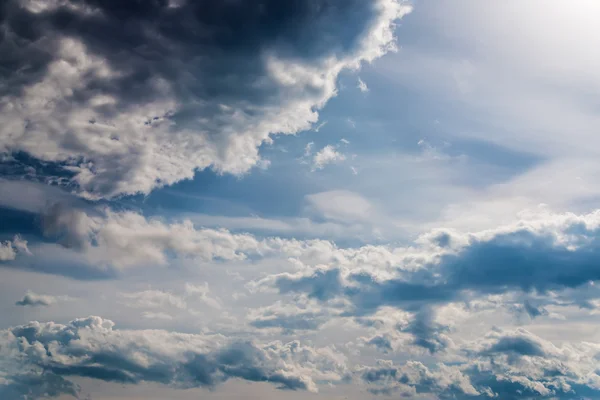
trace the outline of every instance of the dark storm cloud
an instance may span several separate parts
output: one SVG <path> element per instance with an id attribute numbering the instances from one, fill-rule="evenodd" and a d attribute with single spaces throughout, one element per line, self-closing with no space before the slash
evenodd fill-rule
<path id="1" fill-rule="evenodd" d="M 260 161 L 256 148 L 272 134 L 296 132 L 309 127 L 317 118 L 315 113 L 335 92 L 335 80 L 341 69 L 359 66 L 361 60 L 372 60 L 388 51 L 392 42 L 391 30 L 394 21 L 410 10 L 395 0 L 298 0 L 228 1 L 216 0 L 182 1 L 55 0 L 51 1 L 8 0 L 0 6 L 0 114 L 6 122 L 0 133 L 0 150 L 17 155 L 7 161 L 0 170 L 18 176 L 79 187 L 81 194 L 92 198 L 107 197 L 144 192 L 192 177 L 195 170 L 212 167 L 222 172 L 243 173 Z"/>
<path id="2" fill-rule="evenodd" d="M 118 106 L 126 107 L 129 102 L 137 103 L 142 96 L 156 96 L 150 81 L 160 77 L 172 82 L 179 95 L 212 99 L 227 103 L 232 100 L 251 103 L 268 101 L 277 89 L 268 85 L 256 88 L 257 81 L 267 74 L 260 59 L 261 51 L 276 49 L 281 55 L 307 60 L 318 59 L 333 52 L 342 54 L 354 51 L 362 35 L 372 21 L 368 16 L 374 16 L 374 2 L 354 0 L 342 1 L 293 0 L 284 2 L 271 0 L 257 2 L 208 0 L 180 2 L 181 6 L 172 6 L 168 0 L 138 1 L 99 0 L 48 2 L 48 7 L 38 13 L 27 8 L 24 1 L 12 0 L 4 3 L 0 17 L 6 29 L 1 52 L 2 92 L 21 90 L 25 84 L 41 79 L 57 48 L 57 39 L 61 36 L 78 38 L 95 54 L 108 60 L 112 68 L 125 75 L 111 82 L 93 78 L 84 92 L 75 94 L 82 100 L 99 90 L 114 94 L 122 101 Z M 194 69 L 198 75 L 188 75 Z"/>

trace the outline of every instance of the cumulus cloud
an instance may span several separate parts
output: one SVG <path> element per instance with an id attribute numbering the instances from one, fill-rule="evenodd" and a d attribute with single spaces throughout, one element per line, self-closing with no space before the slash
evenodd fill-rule
<path id="1" fill-rule="evenodd" d="M 448 231 L 440 236 L 440 231 L 421 237 L 417 242 L 418 246 L 373 254 L 358 265 L 347 263 L 343 258 L 293 273 L 281 273 L 266 277 L 255 283 L 256 287 L 273 288 L 282 294 L 302 294 L 324 303 L 337 299 L 345 301 L 348 315 L 360 316 L 373 314 L 386 305 L 414 313 L 413 321 L 401 329 L 414 336 L 414 343 L 431 351 L 441 350 L 450 344 L 444 333 L 448 328 L 436 321 L 432 310 L 454 302 L 468 302 L 472 299 L 498 294 L 524 293 L 529 294 L 556 292 L 561 300 L 550 303 L 556 306 L 584 305 L 600 296 L 599 291 L 573 291 L 574 288 L 585 288 L 588 282 L 600 280 L 600 274 L 595 265 L 599 250 L 600 212 L 578 216 L 573 214 L 550 214 L 524 220 L 516 224 L 492 230 L 469 234 Z M 528 315 L 541 316 L 544 312 L 542 299 L 535 307 L 518 299 Z"/>
<path id="2" fill-rule="evenodd" d="M 268 382 L 281 389 L 317 391 L 316 381 L 339 381 L 346 373 L 341 356 L 329 349 L 305 347 L 298 342 L 283 343 L 275 342 L 260 344 L 244 341 L 237 341 L 216 335 L 183 334 L 156 330 L 140 331 L 115 329 L 112 321 L 96 317 L 73 320 L 67 324 L 33 322 L 0 331 L 0 395 L 4 398 L 18 398 L 31 394 L 31 390 L 43 389 L 50 397 L 65 394 L 77 395 L 79 388 L 65 377 L 77 376 L 121 383 L 153 382 L 178 388 L 211 387 L 234 378 L 257 382 Z"/>
<path id="3" fill-rule="evenodd" d="M 59 301 L 71 299 L 67 296 L 54 296 L 37 294 L 31 291 L 27 291 L 23 298 L 15 303 L 16 305 L 21 306 L 29 306 L 33 307 L 44 306 L 49 306 L 54 304 Z"/>
<path id="4" fill-rule="evenodd" d="M 22 239 L 20 236 L 16 235 L 11 242 L 9 239 L 8 241 L 0 242 L 0 261 L 10 261 L 16 259 L 17 255 L 21 253 L 30 254 L 30 252 L 27 245 L 27 241 Z"/>
<path id="5" fill-rule="evenodd" d="M 331 164 L 335 164 L 343 161 L 347 158 L 343 153 L 339 152 L 333 145 L 327 145 L 320 150 L 314 154 L 312 161 L 312 171 L 323 169 L 326 165 Z"/>
<path id="6" fill-rule="evenodd" d="M 209 168 L 224 173 L 242 174 L 261 162 L 257 147 L 272 140 L 270 134 L 291 134 L 310 128 L 318 119 L 318 111 L 336 92 L 336 79 L 341 70 L 358 68 L 363 61 L 370 62 L 394 48 L 393 27 L 396 20 L 411 10 L 397 0 L 342 1 L 246 2 L 224 3 L 220 1 L 171 3 L 162 1 L 123 8 L 118 1 L 52 1 L 11 0 L 3 4 L 0 23 L 2 27 L 0 114 L 4 122 L 0 130 L 0 150 L 7 153 L 25 152 L 34 160 L 41 160 L 55 166 L 53 171 L 38 168 L 37 174 L 75 185 L 81 195 L 93 198 L 148 192 L 155 188 L 193 177 L 195 170 Z M 23 176 L 32 163 L 25 162 L 15 173 Z"/>
<path id="7" fill-rule="evenodd" d="M 432 394 L 440 398 L 502 398 L 519 399 L 542 398 L 592 398 L 597 396 L 600 388 L 595 362 L 599 344 L 585 343 L 575 346 L 569 345 L 557 346 L 521 328 L 513 331 L 494 330 L 482 338 L 468 343 L 464 349 L 468 357 L 450 366 L 440 362 L 433 366 L 427 366 L 421 362 L 409 361 L 402 365 L 395 364 L 391 361 L 381 360 L 374 366 L 362 366 L 355 372 L 372 393 L 389 395 L 393 393 L 410 396 Z"/>

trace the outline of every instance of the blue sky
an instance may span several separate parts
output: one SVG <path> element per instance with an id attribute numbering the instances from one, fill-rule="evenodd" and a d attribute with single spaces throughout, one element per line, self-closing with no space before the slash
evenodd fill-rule
<path id="1" fill-rule="evenodd" d="M 0 399 L 277 399 L 486 399 L 600 399 L 598 308 L 600 304 L 600 224 L 598 172 L 598 93 L 600 78 L 598 3 L 591 1 L 413 1 L 385 0 L 236 2 L 176 0 L 145 2 L 8 0 L 0 11 Z"/>

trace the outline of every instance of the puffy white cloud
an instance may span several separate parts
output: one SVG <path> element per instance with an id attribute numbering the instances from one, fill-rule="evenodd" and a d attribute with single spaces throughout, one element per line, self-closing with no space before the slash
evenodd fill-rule
<path id="1" fill-rule="evenodd" d="M 312 167 L 313 171 L 323 169 L 326 165 L 331 164 L 335 164 L 346 160 L 346 156 L 342 153 L 337 150 L 333 145 L 327 145 L 320 150 L 314 154 L 312 161 Z"/>
<path id="2" fill-rule="evenodd" d="M 0 97 L 0 114 L 4 122 L 0 128 L 0 151 L 22 152 L 64 168 L 58 175 L 77 185 L 81 194 L 93 198 L 148 192 L 155 188 L 193 177 L 196 170 L 210 167 L 219 172 L 242 174 L 260 163 L 258 146 L 272 140 L 270 134 L 291 134 L 310 128 L 318 119 L 318 111 L 336 92 L 336 78 L 343 69 L 357 69 L 363 61 L 370 62 L 394 48 L 393 27 L 396 20 L 410 11 L 410 7 L 396 0 L 325 2 L 300 1 L 292 6 L 275 1 L 260 4 L 211 1 L 208 5 L 185 2 L 173 8 L 165 2 L 124 9 L 115 2 L 87 2 L 59 1 L 40 6 L 38 1 L 11 0 L 4 7 L 2 26 L 5 33 L 0 55 L 4 61 Z M 29 34 L 19 29 L 20 23 L 38 27 Z M 54 23 L 60 14 L 72 21 L 67 25 Z"/>

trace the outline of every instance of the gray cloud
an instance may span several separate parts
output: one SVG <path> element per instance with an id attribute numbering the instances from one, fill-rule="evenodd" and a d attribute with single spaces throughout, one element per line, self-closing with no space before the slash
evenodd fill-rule
<path id="1" fill-rule="evenodd" d="M 29 306 L 33 307 L 44 306 L 49 306 L 53 304 L 62 299 L 68 299 L 62 295 L 61 297 L 46 295 L 42 295 L 34 293 L 35 292 L 28 291 L 21 300 L 17 301 L 15 304 L 19 306 Z"/>
<path id="2" fill-rule="evenodd" d="M 469 377 L 463 374 L 458 367 L 449 367 L 441 363 L 435 370 L 431 370 L 426 366 L 419 362 L 412 361 L 400 366 L 395 365 L 390 361 L 379 360 L 377 366 L 371 367 L 363 367 L 360 371 L 360 377 L 368 386 L 370 393 L 391 395 L 397 393 L 404 397 L 413 397 L 418 394 L 433 394 L 441 398 L 471 398 L 481 394 L 471 383 Z"/>
<path id="3" fill-rule="evenodd" d="M 281 389 L 316 391 L 315 381 L 326 379 L 342 379 L 343 367 L 336 363 L 331 352 L 305 347 L 296 342 L 287 343 L 275 342 L 262 345 L 245 341 L 236 341 L 219 336 L 184 334 L 156 330 L 144 331 L 115 330 L 113 322 L 97 317 L 74 320 L 66 324 L 32 322 L 0 332 L 0 365 L 3 371 L 0 375 L 0 394 L 27 394 L 31 384 L 46 388 L 46 392 L 52 396 L 77 393 L 78 388 L 64 377 L 77 376 L 122 383 L 154 382 L 178 388 L 212 387 L 229 379 L 236 378 L 256 382 L 269 382 Z"/>
<path id="4" fill-rule="evenodd" d="M 54 182 L 77 186 L 82 195 L 93 198 L 148 192 L 155 188 L 193 177 L 195 170 L 211 167 L 219 172 L 242 174 L 261 162 L 258 149 L 261 143 L 271 141 L 270 134 L 292 134 L 310 127 L 318 118 L 317 110 L 334 94 L 337 76 L 344 68 L 355 68 L 384 54 L 393 47 L 393 23 L 411 9 L 394 0 L 313 1 L 309 0 L 249 2 L 195 1 L 172 2 L 161 0 L 123 6 L 120 1 L 102 0 L 37 2 L 28 0 L 11 0 L 3 3 L 0 18 L 3 35 L 0 50 L 0 114 L 4 122 L 0 130 L 0 150 L 13 153 L 18 160 L 5 169 L 15 174 L 48 178 Z"/>
<path id="5" fill-rule="evenodd" d="M 474 294 L 499 294 L 514 291 L 543 293 L 548 290 L 563 290 L 578 287 L 600 278 L 600 272 L 596 266 L 600 250 L 600 233 L 597 222 L 598 213 L 583 216 L 567 215 L 550 217 L 546 220 L 534 221 L 523 221 L 516 225 L 452 240 L 464 244 L 454 248 L 441 248 L 426 250 L 438 255 L 425 260 L 418 268 L 404 269 L 401 264 L 397 266 L 395 276 L 379 277 L 375 271 L 343 268 L 334 265 L 329 268 L 322 268 L 306 274 L 280 274 L 267 281 L 282 293 L 306 293 L 313 298 L 323 301 L 338 297 L 348 298 L 354 306 L 352 313 L 357 315 L 374 312 L 380 307 L 388 305 L 411 311 L 418 311 L 428 306 L 467 299 Z M 528 312 L 533 312 L 531 305 Z"/>
<path id="6" fill-rule="evenodd" d="M 401 331 L 412 334 L 414 338 L 413 343 L 428 350 L 431 354 L 444 349 L 450 345 L 451 341 L 445 334 L 449 329 L 445 326 L 434 321 L 434 312 L 429 308 L 424 308 L 416 313 L 413 318 L 407 326 L 401 329 Z"/>
<path id="7" fill-rule="evenodd" d="M 384 263 L 378 268 L 368 268 L 369 261 L 365 260 L 365 267 L 349 267 L 333 262 L 327 268 L 323 266 L 294 274 L 284 273 L 265 278 L 258 284 L 272 287 L 282 294 L 304 294 L 324 304 L 336 299 L 345 301 L 345 316 L 359 317 L 373 314 L 382 307 L 391 306 L 413 313 L 413 321 L 399 329 L 413 336 L 413 344 L 434 352 L 444 349 L 452 343 L 445 334 L 449 328 L 435 321 L 435 308 L 453 302 L 467 302 L 480 296 L 514 293 L 539 294 L 542 299 L 535 308 L 529 301 L 519 307 L 533 318 L 548 314 L 543 307 L 545 293 L 550 290 L 560 293 L 560 301 L 549 301 L 555 305 L 591 304 L 589 300 L 600 297 L 596 290 L 580 293 L 570 290 L 600 279 L 597 261 L 600 254 L 600 235 L 597 212 L 585 215 L 548 215 L 541 219 L 521 222 L 517 224 L 475 234 L 463 235 L 454 232 L 440 247 L 437 235 L 427 235 L 419 240 L 423 252 L 431 255 L 421 256 L 418 265 L 403 265 L 408 261 L 415 262 L 415 255 L 399 260 L 393 269 L 384 272 Z M 411 247 L 403 252 L 416 252 Z"/>
<path id="8" fill-rule="evenodd" d="M 599 345 L 588 343 L 574 347 L 569 345 L 558 347 L 523 329 L 512 331 L 494 330 L 484 337 L 468 344 L 465 350 L 469 358 L 449 365 L 439 362 L 434 366 L 412 361 L 399 365 L 389 361 L 381 360 L 374 366 L 362 366 L 355 372 L 367 386 L 368 390 L 374 394 L 399 395 L 414 397 L 418 395 L 432 395 L 441 399 L 484 399 L 488 398 L 519 399 L 546 398 L 559 399 L 594 398 L 598 396 L 596 357 Z"/>
<path id="9" fill-rule="evenodd" d="M 16 235 L 12 241 L 8 241 L 0 242 L 0 261 L 11 261 L 17 258 L 17 255 L 20 253 L 30 254 L 27 244 L 27 241 L 22 239 L 20 236 Z"/>

